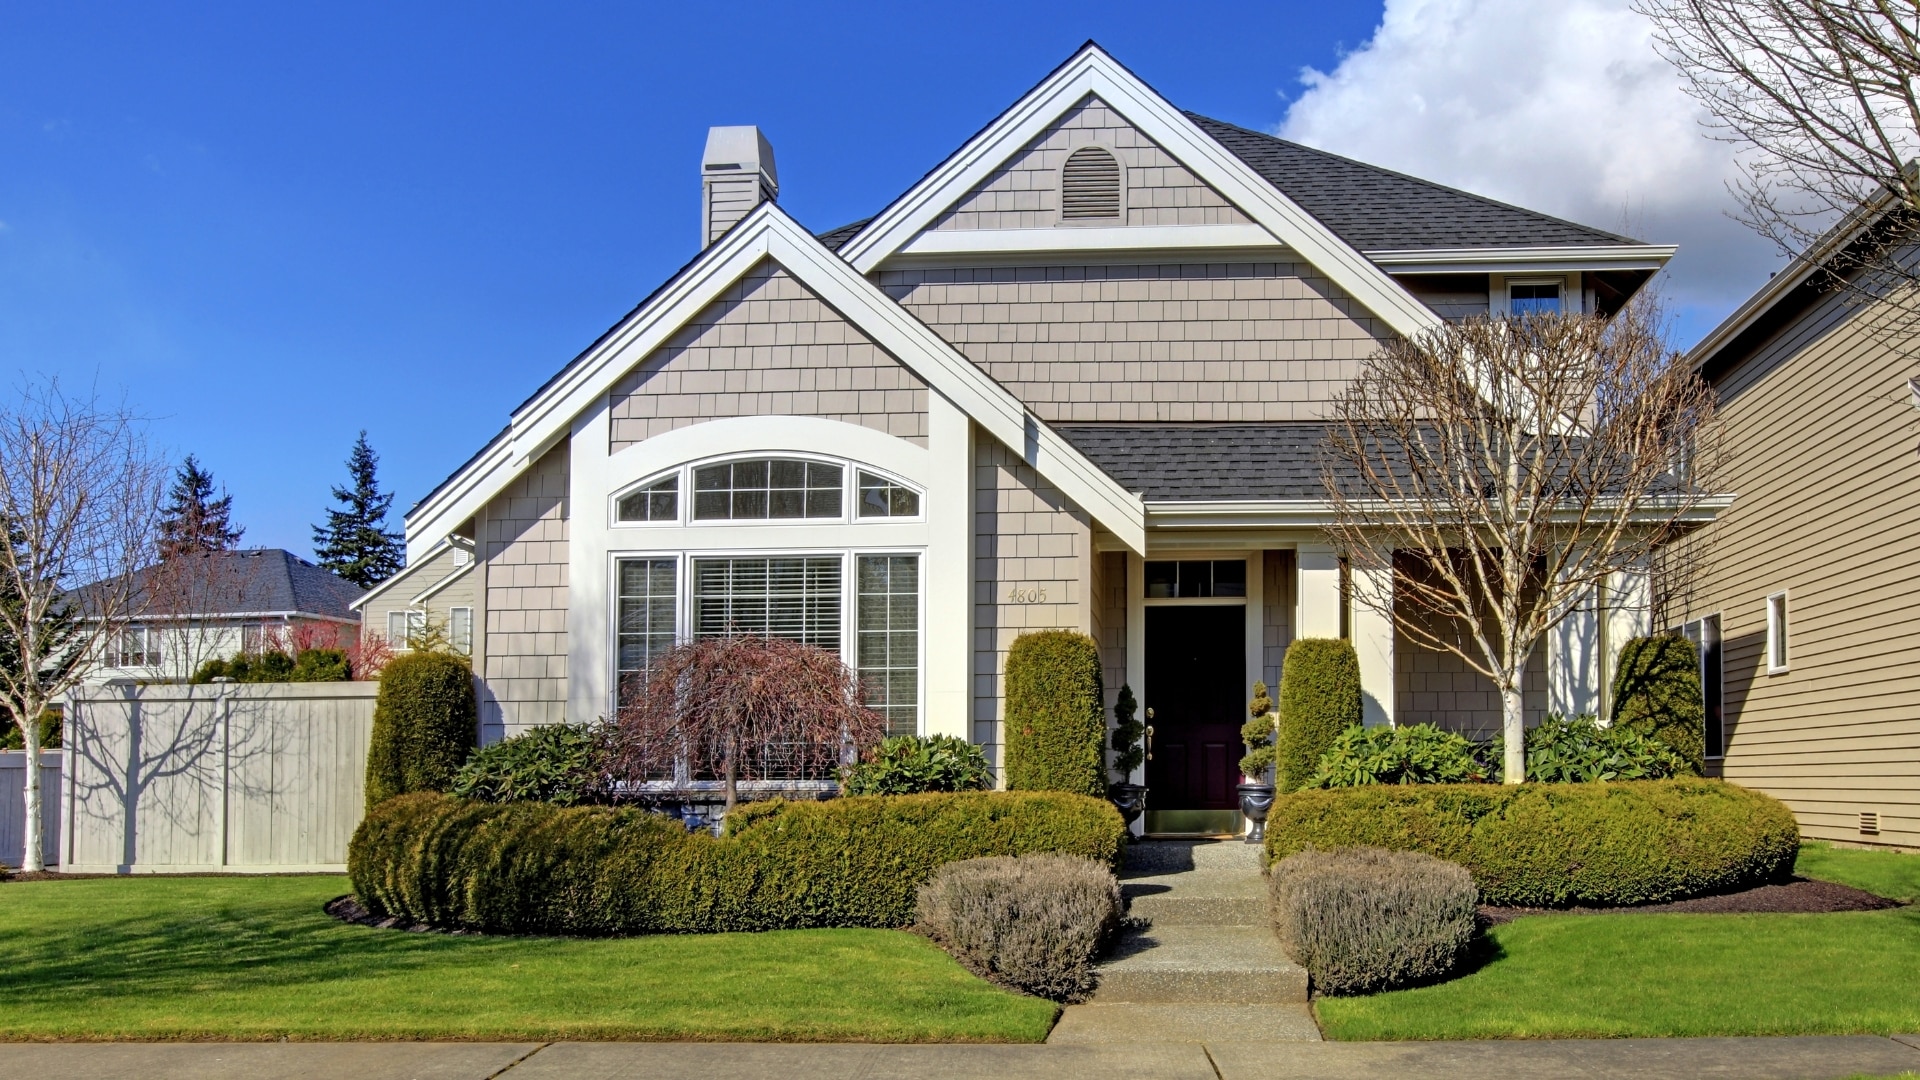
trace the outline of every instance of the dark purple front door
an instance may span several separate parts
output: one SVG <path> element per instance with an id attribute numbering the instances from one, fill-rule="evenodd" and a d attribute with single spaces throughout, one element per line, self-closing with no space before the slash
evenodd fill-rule
<path id="1" fill-rule="evenodd" d="M 1235 606 L 1151 606 L 1146 609 L 1145 676 L 1147 691 L 1146 706 L 1153 711 L 1151 753 L 1146 772 L 1150 806 L 1156 810 L 1231 810 L 1237 808 L 1238 762 L 1244 751 L 1238 735 L 1244 711 L 1245 608 Z"/>

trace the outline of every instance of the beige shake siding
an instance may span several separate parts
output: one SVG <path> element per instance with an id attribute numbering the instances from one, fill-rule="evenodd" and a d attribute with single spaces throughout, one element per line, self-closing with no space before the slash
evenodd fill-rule
<path id="1" fill-rule="evenodd" d="M 566 718 L 568 553 L 568 444 L 563 442 L 537 460 L 480 514 L 480 539 L 486 575 L 483 735 L 489 740 L 532 726 L 562 722 Z"/>
<path id="2" fill-rule="evenodd" d="M 881 286 L 1049 422 L 1188 421 L 1264 422 L 1320 419 L 1326 402 L 1357 372 L 1358 363 L 1388 340 L 1388 331 L 1356 303 L 1306 264 L 1270 262 L 888 270 L 878 275 Z"/>
<path id="3" fill-rule="evenodd" d="M 1090 567 L 1091 531 L 1089 516 L 1038 476 L 1015 452 L 982 434 L 976 447 L 975 484 L 976 569 L 974 631 L 974 741 L 983 746 L 996 767 L 1000 765 L 1002 680 L 1006 654 L 1017 635 L 1042 628 L 1092 632 Z"/>
<path id="4" fill-rule="evenodd" d="M 702 420 L 747 416 L 806 415 L 859 424 L 925 446 L 927 439 L 927 389 L 921 380 L 771 260 L 753 270 L 618 383 L 610 394 L 612 451 Z"/>
<path id="5" fill-rule="evenodd" d="M 1479 741 L 1501 734 L 1502 704 L 1493 683 L 1452 653 L 1424 649 L 1396 627 L 1395 636 L 1395 723 L 1400 724 L 1432 724 Z M 1535 726 L 1545 717 L 1549 699 L 1549 676 L 1544 645 L 1537 649 L 1522 678 L 1522 701 L 1526 724 Z"/>
<path id="6" fill-rule="evenodd" d="M 1913 361 L 1852 313 L 1845 298 L 1831 297 L 1788 324 L 1744 362 L 1714 380 L 1721 395 L 1729 467 L 1721 486 L 1739 498 L 1706 532 L 1706 566 L 1686 618 L 1721 614 L 1728 745 L 1722 775 L 1787 801 L 1809 837 L 1920 847 L 1920 486 L 1915 448 L 1920 422 L 1907 387 Z M 1766 597 L 1788 592 L 1789 670 L 1769 675 L 1766 660 Z M 1879 836 L 1862 835 L 1859 815 L 1865 810 L 1880 814 Z"/>
<path id="7" fill-rule="evenodd" d="M 1060 170 L 1073 150 L 1092 144 L 1113 151 L 1123 170 L 1125 225 L 1138 226 L 1245 224 L 1251 220 L 1096 97 L 1089 96 L 935 221 L 932 231 L 1045 228 L 1059 224 Z"/>
<path id="8" fill-rule="evenodd" d="M 1093 554 L 1090 559 L 1090 574 L 1092 634 L 1100 649 L 1105 703 L 1110 713 L 1119 689 L 1127 680 L 1126 656 L 1128 595 L 1127 590 L 1127 557 L 1124 551 L 1107 551 Z"/>
<path id="9" fill-rule="evenodd" d="M 1293 551 L 1271 550 L 1263 553 L 1262 578 L 1263 589 L 1262 608 L 1262 671 L 1256 677 L 1265 682 L 1277 702 L 1286 649 L 1294 638 L 1293 625 L 1295 559 Z"/>

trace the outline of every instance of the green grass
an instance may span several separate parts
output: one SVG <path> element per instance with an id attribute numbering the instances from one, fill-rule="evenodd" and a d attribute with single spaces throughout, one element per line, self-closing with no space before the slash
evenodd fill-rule
<path id="1" fill-rule="evenodd" d="M 1050 1002 L 1011 994 L 974 977 L 928 941 L 899 931 L 832 930 L 591 940 L 414 934 L 341 924 L 320 911 L 323 902 L 350 889 L 342 877 L 226 878 L 130 878 L 0 884 L 0 1040 L 83 1039 L 665 1039 L 835 1041 L 1040 1041 L 1058 1012 Z"/>
<path id="2" fill-rule="evenodd" d="M 1356 998 L 1320 998 L 1317 1012 L 1328 1038 L 1345 1040 L 1830 1034 L 1920 1032 L 1920 908 L 1883 911 L 1804 915 L 1627 914 L 1596 916 L 1556 915 L 1523 918 L 1490 931 L 1494 957 L 1475 972 L 1443 984 Z M 1920 856 L 1808 846 L 1801 856 L 1800 872 L 1895 896 L 1920 895 Z"/>

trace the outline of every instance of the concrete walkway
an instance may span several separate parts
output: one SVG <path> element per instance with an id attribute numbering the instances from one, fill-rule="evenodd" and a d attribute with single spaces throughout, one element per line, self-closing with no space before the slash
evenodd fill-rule
<path id="1" fill-rule="evenodd" d="M 0 1044 L 0 1080 L 92 1080 L 117 1077 L 195 1080 L 704 1080 L 732 1075 L 808 1080 L 901 1077 L 941 1080 L 1045 1080 L 1106 1075 L 1152 1080 L 1482 1080 L 1489 1076 L 1624 1080 L 1838 1080 L 1859 1074 L 1888 1075 L 1920 1068 L 1920 1037 L 1845 1037 L 1530 1041 L 1429 1043 L 1221 1042 L 1066 1046 L 691 1044 L 687 1043 L 421 1044 Z"/>
<path id="2" fill-rule="evenodd" d="M 1196 1043 L 1238 1040 L 1319 1040 L 1320 1034 L 1308 1008 L 1308 973 L 1284 957 L 1269 923 L 1259 846 L 1237 841 L 1153 841 L 1130 845 L 1122 883 L 1132 914 L 1152 920 L 1149 929 L 1129 933 L 1098 968 L 1099 984 L 1090 1003 L 1068 1007 L 1048 1039 L 1049 1045 L 1105 1046 L 1122 1043 Z"/>

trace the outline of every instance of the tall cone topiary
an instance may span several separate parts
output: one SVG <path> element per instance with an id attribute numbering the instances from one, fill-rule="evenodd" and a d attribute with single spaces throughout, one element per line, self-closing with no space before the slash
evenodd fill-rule
<path id="1" fill-rule="evenodd" d="M 476 743 L 477 709 L 470 666 L 464 657 L 447 652 L 411 652 L 390 660 L 382 670 L 368 752 L 365 787 L 366 804 L 369 809 L 394 796 L 414 792 L 447 790 Z"/>
<path id="2" fill-rule="evenodd" d="M 1316 771 L 1321 757 L 1343 731 L 1362 722 L 1362 696 L 1357 654 L 1350 641 L 1339 639 L 1304 638 L 1295 640 L 1285 652 L 1280 690 L 1275 783 L 1281 793 L 1295 790 Z"/>
<path id="3" fill-rule="evenodd" d="M 1705 713 L 1697 655 L 1692 643 L 1679 634 L 1661 634 L 1631 639 L 1621 650 L 1613 687 L 1611 721 L 1615 724 L 1645 734 L 1669 746 L 1690 768 L 1693 775 L 1704 775 L 1704 729 Z"/>
<path id="4" fill-rule="evenodd" d="M 1005 778 L 1010 790 L 1061 791 L 1103 798 L 1106 792 L 1104 745 L 1106 733 L 1102 671 L 1097 643 L 1089 636 L 1068 631 L 1054 630 L 1022 634 L 1012 644 L 1005 666 Z"/>

